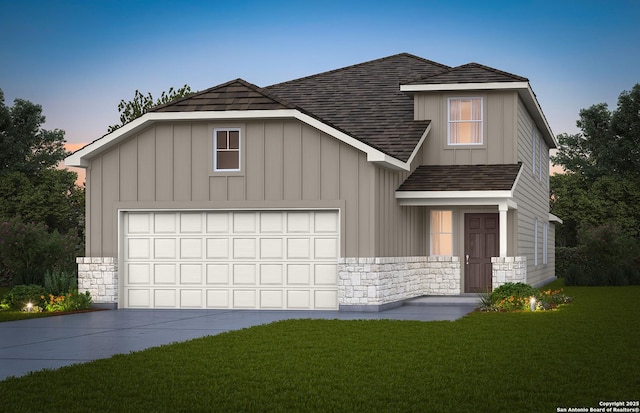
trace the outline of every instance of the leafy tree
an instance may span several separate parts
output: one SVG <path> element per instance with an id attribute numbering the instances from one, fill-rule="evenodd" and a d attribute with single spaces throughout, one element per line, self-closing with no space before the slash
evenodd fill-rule
<path id="1" fill-rule="evenodd" d="M 121 100 L 118 106 L 121 124 L 117 125 L 112 125 L 108 127 L 108 134 L 145 114 L 150 108 L 171 102 L 176 99 L 187 96 L 191 94 L 191 87 L 185 84 L 182 88 L 175 90 L 172 86 L 168 92 L 163 91 L 160 97 L 156 101 L 149 91 L 145 96 L 138 90 L 135 91 L 133 100 L 129 101 Z"/>
<path id="2" fill-rule="evenodd" d="M 550 204 L 552 213 L 562 218 L 564 223 L 558 230 L 557 235 L 558 245 L 576 246 L 579 240 L 577 235 L 581 226 L 592 227 L 608 224 L 619 228 L 623 234 L 639 238 L 640 234 L 640 84 L 636 84 L 631 90 L 620 93 L 616 110 L 610 111 L 605 103 L 594 105 L 587 109 L 581 109 L 577 125 L 582 132 L 574 135 L 565 134 L 557 136 L 560 144 L 558 154 L 552 158 L 553 163 L 562 166 L 568 173 L 551 176 L 551 195 Z"/>
<path id="3" fill-rule="evenodd" d="M 558 136 L 559 148 L 557 155 L 552 158 L 553 163 L 562 166 L 566 171 L 578 174 L 589 180 L 605 175 L 634 175 L 640 177 L 640 84 L 636 84 L 631 91 L 624 91 L 619 96 L 617 109 L 611 112 L 605 103 L 596 104 L 580 111 L 577 125 L 582 132 L 574 135 L 564 134 Z"/>
<path id="4" fill-rule="evenodd" d="M 54 167 L 67 156 L 68 152 L 64 148 L 64 131 L 57 129 L 50 131 L 46 130 L 41 127 L 45 121 L 41 106 L 22 99 L 15 99 L 13 107 L 7 107 L 4 102 L 4 94 L 0 88 L 0 174 L 11 172 L 21 172 L 30 176 L 37 174 L 41 170 Z"/>

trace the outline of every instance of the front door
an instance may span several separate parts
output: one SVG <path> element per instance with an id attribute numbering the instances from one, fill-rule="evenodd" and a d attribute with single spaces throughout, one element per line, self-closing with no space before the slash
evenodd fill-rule
<path id="1" fill-rule="evenodd" d="M 497 256 L 499 249 L 499 214 L 495 213 L 466 213 L 465 219 L 465 293 L 480 293 L 492 290 L 492 270 L 491 257 Z"/>

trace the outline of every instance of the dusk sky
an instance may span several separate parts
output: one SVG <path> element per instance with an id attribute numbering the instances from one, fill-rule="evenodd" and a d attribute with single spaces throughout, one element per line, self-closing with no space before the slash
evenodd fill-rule
<path id="1" fill-rule="evenodd" d="M 159 96 L 163 90 L 188 84 L 195 92 L 240 77 L 252 83 L 264 86 L 402 52 L 407 52 L 451 66 L 476 62 L 527 77 L 555 134 L 578 132 L 575 125 L 579 110 L 604 101 L 615 109 L 618 95 L 640 81 L 640 0 L 587 1 L 402 1 L 112 1 L 0 1 L 0 87 L 5 93 L 5 104 L 12 105 L 15 98 L 23 98 L 42 105 L 47 119 L 45 129 L 64 129 L 69 143 L 87 143 L 104 135 L 109 125 L 119 123 L 118 102 L 132 99 L 136 89 Z"/>

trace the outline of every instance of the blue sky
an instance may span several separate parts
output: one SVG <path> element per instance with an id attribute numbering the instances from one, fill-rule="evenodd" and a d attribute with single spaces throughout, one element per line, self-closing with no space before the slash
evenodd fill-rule
<path id="1" fill-rule="evenodd" d="M 575 124 L 579 110 L 604 101 L 614 108 L 619 94 L 640 81 L 640 0 L 588 1 L 402 1 L 154 1 L 0 1 L 0 87 L 5 93 L 5 104 L 11 105 L 14 98 L 24 98 L 43 105 L 47 129 L 64 129 L 69 143 L 89 142 L 103 135 L 111 124 L 118 123 L 117 105 L 121 99 L 131 100 L 136 89 L 158 96 L 163 90 L 188 84 L 198 91 L 239 77 L 258 85 L 263 86 L 402 52 L 407 52 L 452 66 L 474 61 L 529 78 L 554 133 L 577 133 Z"/>

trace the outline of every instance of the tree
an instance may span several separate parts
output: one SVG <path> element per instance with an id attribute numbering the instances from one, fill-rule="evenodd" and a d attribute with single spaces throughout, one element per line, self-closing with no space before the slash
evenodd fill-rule
<path id="1" fill-rule="evenodd" d="M 149 91 L 145 96 L 138 90 L 135 91 L 133 100 L 129 101 L 121 100 L 118 106 L 118 110 L 120 114 L 120 118 L 121 124 L 117 125 L 112 125 L 108 127 L 108 133 L 110 133 L 145 114 L 150 108 L 167 103 L 179 98 L 185 97 L 191 94 L 191 87 L 185 84 L 182 88 L 175 90 L 171 86 L 168 92 L 163 91 L 160 97 L 154 103 L 154 99 Z"/>
<path id="2" fill-rule="evenodd" d="M 64 131 L 57 129 L 50 131 L 41 128 L 45 121 L 41 106 L 22 99 L 15 99 L 13 107 L 7 107 L 4 102 L 4 94 L 0 88 L 0 174 L 11 172 L 21 172 L 29 176 L 35 175 L 41 170 L 54 167 L 69 154 L 64 147 Z"/>
<path id="3" fill-rule="evenodd" d="M 578 174 L 589 180 L 593 180 L 603 175 L 634 175 L 640 177 L 640 84 L 636 84 L 631 91 L 624 91 L 619 96 L 617 108 L 614 112 L 609 111 L 607 104 L 601 103 L 580 111 L 577 126 L 583 132 L 573 135 L 563 134 L 558 136 L 559 148 L 557 155 L 551 158 L 554 164 L 562 166 L 566 171 Z"/>
<path id="4" fill-rule="evenodd" d="M 562 218 L 565 223 L 558 229 L 557 236 L 559 245 L 576 246 L 579 242 L 577 234 L 581 226 L 593 227 L 608 224 L 618 227 L 623 234 L 640 238 L 640 84 L 636 84 L 631 90 L 620 93 L 616 110 L 611 112 L 604 103 L 594 105 L 580 111 L 577 125 L 582 132 L 574 135 L 565 134 L 557 136 L 560 144 L 558 154 L 551 158 L 554 164 L 562 166 L 567 173 L 552 176 L 550 180 L 550 204 L 552 213 Z"/>

